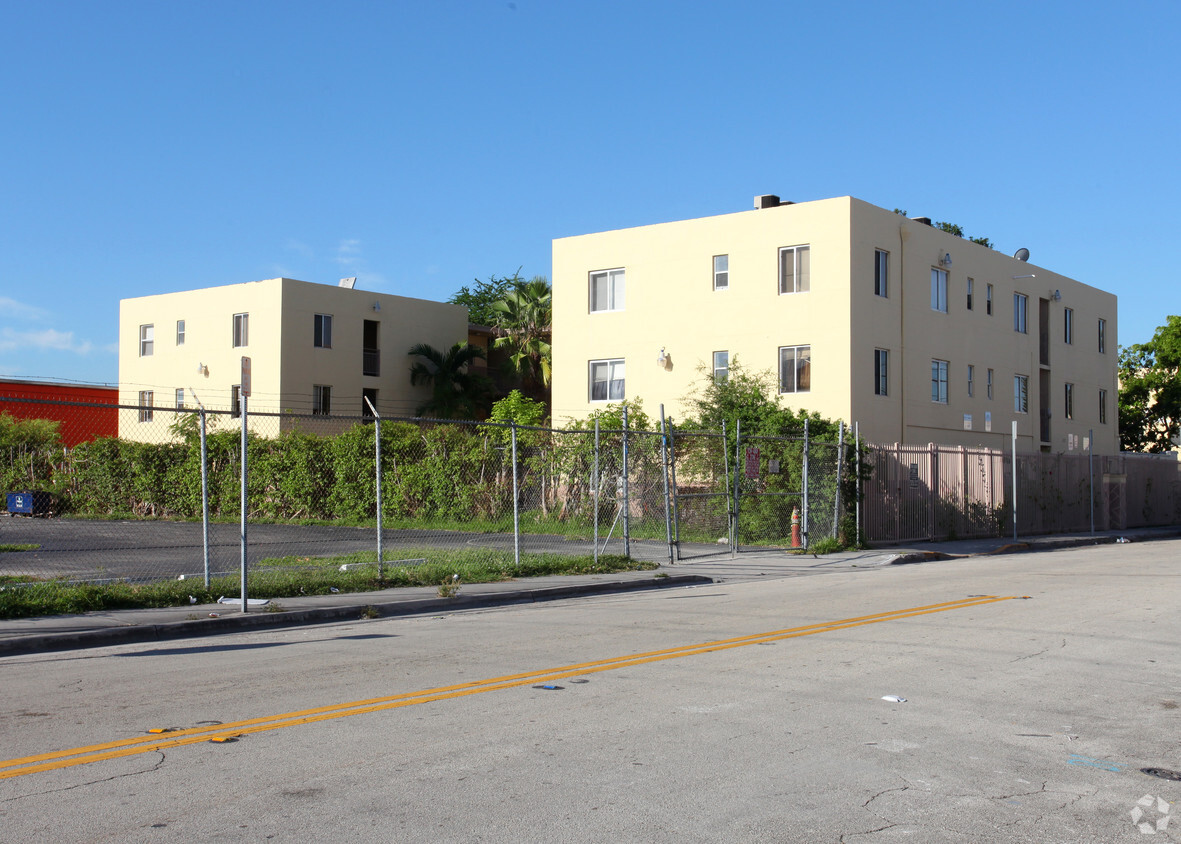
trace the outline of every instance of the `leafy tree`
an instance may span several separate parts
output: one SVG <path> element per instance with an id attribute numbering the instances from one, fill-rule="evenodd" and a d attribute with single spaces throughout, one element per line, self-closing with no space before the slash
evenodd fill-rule
<path id="1" fill-rule="evenodd" d="M 1150 341 L 1121 349 L 1119 357 L 1119 429 L 1121 446 L 1124 450 L 1162 453 L 1172 450 L 1181 431 L 1181 323 L 1181 316 L 1169 315 L 1165 325 L 1158 327 Z"/>
<path id="2" fill-rule="evenodd" d="M 519 425 L 538 426 L 543 422 L 547 414 L 544 403 L 536 401 L 525 396 L 518 390 L 514 389 L 505 397 L 496 402 L 493 406 L 489 421 L 507 424 L 513 421 Z"/>
<path id="3" fill-rule="evenodd" d="M 542 392 L 549 387 L 551 375 L 552 291 L 550 284 L 544 277 L 538 276 L 520 285 L 491 306 L 498 335 L 494 343 L 495 347 L 507 350 L 511 367 L 523 384 L 534 387 L 535 391 Z"/>
<path id="4" fill-rule="evenodd" d="M 421 358 L 410 367 L 412 385 L 425 384 L 432 386 L 432 397 L 415 411 L 417 415 L 441 418 L 458 418 L 475 419 L 490 390 L 490 383 L 485 375 L 469 371 L 473 360 L 485 358 L 484 350 L 466 343 L 457 343 L 444 352 L 426 344 L 420 343 L 411 347 L 407 354 Z"/>
<path id="5" fill-rule="evenodd" d="M 448 303 L 459 304 L 468 308 L 470 323 L 487 326 L 495 326 L 496 317 L 492 306 L 525 283 L 518 270 L 512 277 L 491 275 L 486 282 L 474 278 L 473 287 L 465 285 L 447 300 Z"/>

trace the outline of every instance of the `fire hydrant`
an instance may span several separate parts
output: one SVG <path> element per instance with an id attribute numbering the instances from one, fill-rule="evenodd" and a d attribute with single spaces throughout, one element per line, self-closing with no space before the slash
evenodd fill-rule
<path id="1" fill-rule="evenodd" d="M 800 513 L 798 507 L 793 507 L 791 518 L 791 548 L 798 548 L 802 547 L 801 536 L 801 528 Z"/>

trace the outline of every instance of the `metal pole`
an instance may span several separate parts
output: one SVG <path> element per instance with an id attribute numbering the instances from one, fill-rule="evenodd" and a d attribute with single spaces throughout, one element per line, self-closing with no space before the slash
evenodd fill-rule
<path id="1" fill-rule="evenodd" d="M 844 425 L 843 420 L 838 422 L 839 430 L 838 437 L 836 482 L 834 510 L 833 536 L 834 540 L 838 536 L 841 508 L 841 485 L 844 445 Z"/>
<path id="2" fill-rule="evenodd" d="M 623 533 L 625 557 L 630 558 L 630 527 L 628 473 L 628 416 L 627 407 L 625 403 L 622 408 L 622 465 Z"/>
<path id="3" fill-rule="evenodd" d="M 805 551 L 809 546 L 810 527 L 809 518 L 809 421 L 805 417 L 804 424 L 804 441 L 802 463 L 802 532 Z"/>
<path id="4" fill-rule="evenodd" d="M 855 460 L 854 464 L 856 473 L 855 486 L 856 495 L 855 506 L 855 525 L 856 535 L 855 539 L 856 547 L 860 547 L 861 531 L 862 479 L 859 433 L 859 422 L 854 422 L 854 440 Z"/>
<path id="5" fill-rule="evenodd" d="M 736 453 L 733 492 L 733 509 L 730 515 L 731 519 L 731 533 L 732 537 L 731 548 L 731 555 L 732 559 L 736 557 L 739 544 L 740 492 L 741 479 L 744 471 L 741 450 L 741 418 L 736 421 Z"/>
<path id="6" fill-rule="evenodd" d="M 667 427 L 663 403 L 660 407 L 661 425 L 661 443 L 662 475 L 664 494 L 665 523 L 666 531 L 666 541 L 668 548 L 668 557 L 670 565 L 675 562 L 675 558 L 672 531 L 670 505 L 669 464 L 668 459 L 669 453 Z"/>
<path id="7" fill-rule="evenodd" d="M 513 515 L 514 537 L 514 565 L 520 567 L 520 542 L 519 509 L 518 467 L 517 444 L 517 427 L 515 420 L 510 422 L 512 471 Z"/>
<path id="8" fill-rule="evenodd" d="M 722 451 L 724 463 L 724 471 L 726 502 L 727 523 L 729 544 L 733 552 L 734 544 L 734 526 L 732 516 L 732 494 L 729 467 L 726 423 L 724 419 L 722 421 Z"/>
<path id="9" fill-rule="evenodd" d="M 363 400 L 370 410 L 374 418 L 375 442 L 375 476 L 376 488 L 375 492 L 378 572 L 379 580 L 384 577 L 383 530 L 382 477 L 381 420 L 376 408 L 367 396 L 363 396 Z"/>
<path id="10" fill-rule="evenodd" d="M 247 395 L 240 395 L 241 409 L 241 433 L 240 437 L 241 459 L 240 521 L 241 551 L 240 581 L 241 601 L 241 612 L 248 612 L 247 583 L 247 518 L 248 500 L 247 489 L 248 475 L 247 452 L 247 409 L 248 399 Z"/>
<path id="11" fill-rule="evenodd" d="M 203 537 L 204 583 L 206 590 L 210 585 L 210 534 L 209 511 L 208 477 L 207 440 L 206 413 L 202 406 L 200 410 L 200 437 Z"/>
<path id="12" fill-rule="evenodd" d="M 675 562 L 679 562 L 680 558 L 679 551 L 679 501 L 677 497 L 675 437 L 674 426 L 669 423 L 669 461 L 668 465 L 671 488 L 673 515 L 673 548 L 675 555 Z"/>
<path id="13" fill-rule="evenodd" d="M 599 510 L 599 488 L 600 484 L 599 473 L 599 445 L 600 441 L 599 426 L 599 420 L 596 416 L 594 430 L 594 447 L 592 481 L 593 530 L 594 560 L 597 566 L 599 554 L 598 544 Z"/>
<path id="14" fill-rule="evenodd" d="M 1093 427 L 1089 432 L 1088 442 L 1089 446 L 1089 468 L 1090 530 L 1092 537 L 1095 532 L 1095 520 L 1094 513 L 1095 509 L 1094 488 L 1094 472 L 1093 468 L 1094 448 Z"/>
<path id="15" fill-rule="evenodd" d="M 1016 541 L 1018 536 L 1017 493 L 1017 422 L 1015 419 L 1012 423 L 1012 514 L 1013 539 Z"/>

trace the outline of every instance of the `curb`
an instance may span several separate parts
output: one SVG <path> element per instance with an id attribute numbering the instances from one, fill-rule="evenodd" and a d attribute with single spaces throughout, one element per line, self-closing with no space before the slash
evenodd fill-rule
<path id="1" fill-rule="evenodd" d="M 975 556 L 989 556 L 1057 550 L 1067 548 L 1161 540 L 1181 536 L 1181 531 L 1170 531 L 1148 536 L 1133 534 L 1119 537 L 1108 535 L 1078 537 L 1012 542 L 990 550 L 958 555 L 935 551 L 923 551 L 897 555 L 890 561 L 890 565 L 909 564 L 945 560 L 966 559 Z"/>
<path id="2" fill-rule="evenodd" d="M 622 580 L 456 596 L 452 598 L 430 598 L 273 612 L 242 613 L 216 618 L 27 636 L 0 640 L 0 657 L 171 640 L 250 630 L 269 629 L 363 619 L 373 610 L 380 618 L 406 616 L 437 612 L 552 601 L 582 596 L 652 590 L 714 583 L 713 579 L 700 575 L 676 575 L 642 580 Z"/>

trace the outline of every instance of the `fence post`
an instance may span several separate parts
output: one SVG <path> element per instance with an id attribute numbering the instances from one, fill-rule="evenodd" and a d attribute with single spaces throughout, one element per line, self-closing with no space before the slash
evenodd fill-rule
<path id="1" fill-rule="evenodd" d="M 623 532 L 625 557 L 630 558 L 630 516 L 628 474 L 628 411 L 625 403 L 622 408 L 622 466 Z"/>
<path id="2" fill-rule="evenodd" d="M 845 427 L 842 419 L 838 423 L 838 434 L 836 484 L 834 499 L 834 514 L 832 536 L 835 540 L 838 535 L 841 509 L 841 485 L 844 448 L 844 435 Z"/>
<path id="3" fill-rule="evenodd" d="M 1094 489 L 1094 472 L 1093 467 L 1094 449 L 1093 428 L 1089 430 L 1088 442 L 1089 448 L 1089 486 L 1090 518 L 1090 532 L 1093 537 L 1095 531 L 1095 523 L 1094 512 L 1095 508 Z"/>
<path id="4" fill-rule="evenodd" d="M 861 537 L 862 475 L 861 459 L 859 435 L 859 422 L 854 421 L 854 465 L 856 473 L 855 480 L 855 547 L 861 547 Z"/>
<path id="5" fill-rule="evenodd" d="M 600 443 L 599 420 L 596 416 L 594 426 L 594 447 L 592 481 L 593 531 L 593 546 L 594 560 L 597 566 L 599 554 L 598 540 L 599 530 L 599 488 L 600 484 L 599 471 L 599 455 Z"/>
<path id="6" fill-rule="evenodd" d="M 804 442 L 802 460 L 802 531 L 805 551 L 810 544 L 809 537 L 810 533 L 809 512 L 809 425 L 807 417 L 804 421 Z"/>
<path id="7" fill-rule="evenodd" d="M 732 515 L 733 509 L 733 500 L 731 494 L 731 489 L 727 441 L 727 432 L 725 419 L 722 419 L 722 451 L 724 462 L 724 472 L 726 495 L 726 509 L 728 520 L 728 535 L 729 543 L 733 553 L 735 538 L 734 525 Z"/>
<path id="8" fill-rule="evenodd" d="M 1018 537 L 1018 518 L 1017 495 L 1018 490 L 1017 473 L 1017 420 L 1012 421 L 1012 514 L 1013 539 L 1016 541 Z"/>
<path id="9" fill-rule="evenodd" d="M 510 423 L 511 445 L 512 474 L 513 510 L 514 544 L 514 565 L 519 567 L 520 561 L 519 499 L 518 463 L 517 446 L 517 425 L 514 419 Z"/>
<path id="10" fill-rule="evenodd" d="M 673 425 L 669 423 L 669 466 L 672 502 L 671 502 L 673 518 L 672 524 L 673 534 L 673 546 L 675 557 L 674 562 L 679 562 L 679 506 L 680 502 L 677 493 L 676 471 L 675 432 Z"/>
<path id="11" fill-rule="evenodd" d="M 733 559 L 738 551 L 740 533 L 739 529 L 740 507 L 740 487 L 743 468 L 741 449 L 741 417 L 736 421 L 736 436 L 735 467 L 733 487 L 733 510 L 731 514 L 732 536 L 731 553 Z"/>
<path id="12" fill-rule="evenodd" d="M 200 433 L 201 471 L 203 538 L 204 585 L 207 590 L 210 585 L 210 542 L 208 476 L 206 412 L 199 403 Z"/>
<path id="13" fill-rule="evenodd" d="M 248 492 L 247 433 L 248 397 L 244 392 L 240 395 L 241 413 L 241 432 L 240 437 L 241 459 L 240 523 L 241 545 L 240 582 L 241 611 L 245 614 L 248 610 L 247 579 L 247 535 L 248 513 Z"/>
<path id="14" fill-rule="evenodd" d="M 675 560 L 671 526 L 669 472 L 669 453 L 667 428 L 663 403 L 660 407 L 661 425 L 661 442 L 662 474 L 664 497 L 666 540 L 668 548 L 668 558 L 671 565 Z"/>
<path id="15" fill-rule="evenodd" d="M 383 533 L 382 478 L 381 420 L 376 408 L 367 396 L 363 396 L 363 400 L 370 410 L 374 417 L 375 443 L 375 473 L 376 489 L 375 494 L 376 516 L 377 546 L 377 562 L 379 579 L 384 578 Z"/>

